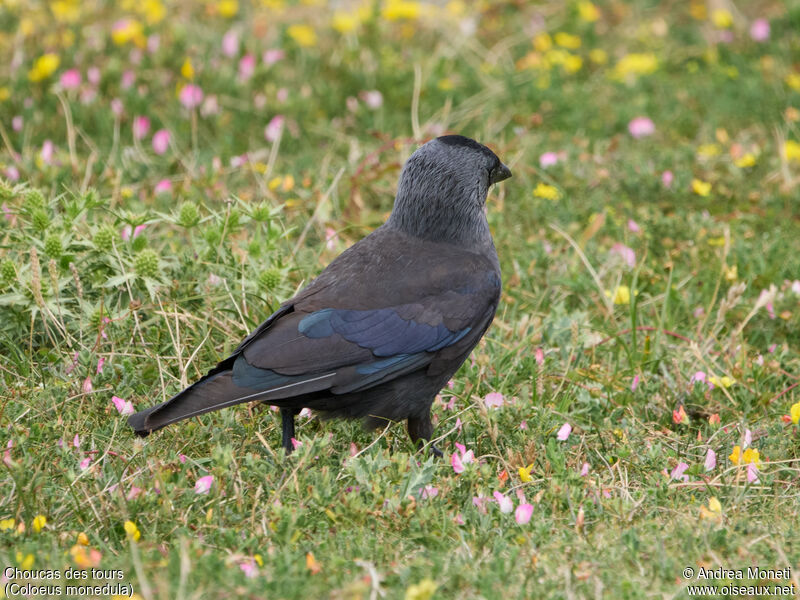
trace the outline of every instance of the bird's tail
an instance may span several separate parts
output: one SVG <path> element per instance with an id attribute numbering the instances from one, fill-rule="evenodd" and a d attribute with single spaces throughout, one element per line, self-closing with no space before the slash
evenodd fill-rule
<path id="1" fill-rule="evenodd" d="M 165 402 L 133 414 L 128 419 L 128 423 L 134 430 L 137 435 L 146 436 L 150 433 L 178 421 L 203 414 L 211 411 L 256 399 L 250 397 L 254 395 L 254 391 L 236 386 L 233 382 L 232 371 L 226 370 L 214 374 L 200 380 Z"/>
<path id="2" fill-rule="evenodd" d="M 131 415 L 128 419 L 128 423 L 138 435 L 143 436 L 173 423 L 219 409 L 251 401 L 268 401 L 281 405 L 300 396 L 330 388 L 335 373 L 294 377 L 280 376 L 268 371 L 271 375 L 256 379 L 241 379 L 241 371 L 239 377 L 234 377 L 235 363 L 226 361 L 213 370 L 208 375 L 165 402 Z M 255 387 L 243 387 L 234 382 L 234 380 L 246 383 Z"/>

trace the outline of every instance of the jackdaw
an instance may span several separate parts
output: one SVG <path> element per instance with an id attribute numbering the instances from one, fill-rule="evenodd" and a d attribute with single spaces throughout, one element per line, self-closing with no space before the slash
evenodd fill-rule
<path id="1" fill-rule="evenodd" d="M 180 420 L 245 402 L 259 401 L 279 406 L 282 418 L 282 446 L 291 453 L 295 414 L 305 407 L 327 417 L 361 418 L 369 429 L 391 421 L 407 420 L 407 432 L 416 447 L 434 434 L 429 412 L 435 396 L 467 358 L 493 320 L 501 292 L 499 263 L 484 210 L 489 186 L 512 176 L 509 168 L 486 146 L 457 134 L 433 139 L 416 150 L 403 166 L 392 213 L 383 225 L 338 256 L 325 270 L 245 338 L 231 356 L 219 363 L 204 377 L 166 402 L 129 416 L 128 423 L 141 437 Z"/>

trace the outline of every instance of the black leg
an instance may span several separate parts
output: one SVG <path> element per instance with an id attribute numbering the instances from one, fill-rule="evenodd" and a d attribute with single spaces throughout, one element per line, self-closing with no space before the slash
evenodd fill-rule
<path id="1" fill-rule="evenodd" d="M 430 412 L 421 417 L 409 417 L 407 427 L 410 438 L 412 442 L 416 447 L 420 447 L 426 442 L 431 440 L 433 432 L 433 426 L 430 417 Z M 430 451 L 435 456 L 440 458 L 444 455 L 439 449 L 430 444 Z"/>
<path id="2" fill-rule="evenodd" d="M 287 454 L 291 454 L 294 450 L 291 439 L 295 437 L 294 410 L 290 408 L 282 408 L 280 409 L 282 420 L 282 445 L 286 451 Z"/>

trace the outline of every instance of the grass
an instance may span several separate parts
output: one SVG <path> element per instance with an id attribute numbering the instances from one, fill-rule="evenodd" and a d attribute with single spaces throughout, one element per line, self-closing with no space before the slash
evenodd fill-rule
<path id="1" fill-rule="evenodd" d="M 0 564 L 27 569 L 119 569 L 140 598 L 469 598 L 688 597 L 684 568 L 790 568 L 789 576 L 757 577 L 754 584 L 800 586 L 798 411 L 800 364 L 800 222 L 796 213 L 800 172 L 800 75 L 797 71 L 799 4 L 764 1 L 719 8 L 693 3 L 584 3 L 449 3 L 445 9 L 414 2 L 362 3 L 368 10 L 331 13 L 320 2 L 10 3 L 0 9 L 0 51 L 14 59 L 0 70 L 0 174 L 0 356 L 0 421 L 4 458 L 0 479 Z M 288 459 L 279 448 L 280 418 L 267 408 L 237 407 L 180 424 L 141 440 L 133 438 L 111 397 L 140 409 L 167 398 L 229 354 L 245 335 L 343 250 L 386 219 L 401 165 L 421 141 L 445 131 L 464 133 L 492 146 L 515 174 L 491 192 L 487 212 L 502 265 L 505 292 L 493 327 L 433 407 L 444 461 L 414 453 L 401 424 L 370 434 L 353 422 L 298 419 L 299 449 Z M 534 510 L 525 525 L 500 510 L 494 491 Z M 478 458 L 456 474 L 450 460 L 458 442 Z M 652 134 L 636 138 L 627 129 L 636 116 L 653 122 Z M 769 20 L 769 38 L 758 42 L 748 33 L 756 18 Z M 196 493 L 198 479 L 213 477 L 208 493 Z M 564 422 L 573 428 L 566 440 L 556 438 Z M 549 151 L 557 162 L 543 167 L 539 157 Z M 195 107 L 189 84 L 204 94 Z M 759 450 L 732 461 L 744 446 Z M 709 449 L 716 453 L 716 465 L 706 469 Z M 107 570 L 96 582 L 117 582 Z"/>

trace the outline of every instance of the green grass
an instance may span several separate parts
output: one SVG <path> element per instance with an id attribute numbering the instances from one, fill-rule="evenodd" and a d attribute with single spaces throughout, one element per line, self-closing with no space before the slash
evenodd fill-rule
<path id="1" fill-rule="evenodd" d="M 759 583 L 800 586 L 800 432 L 787 416 L 800 398 L 800 222 L 798 215 L 800 110 L 800 3 L 765 1 L 732 8 L 731 43 L 717 42 L 726 18 L 700 3 L 599 3 L 598 21 L 582 20 L 578 3 L 464 3 L 394 19 L 419 3 L 374 3 L 342 34 L 321 2 L 240 2 L 235 15 L 225 16 L 225 3 L 167 3 L 160 19 L 156 3 L 21 3 L 0 7 L 0 52 L 15 58 L 0 70 L 0 205 L 0 424 L 5 461 L 0 474 L 0 565 L 38 569 L 115 568 L 141 598 L 474 598 L 687 597 L 684 568 L 791 568 L 791 578 Z M 280 418 L 269 409 L 241 406 L 185 422 L 141 440 L 133 437 L 111 400 L 114 395 L 141 409 L 168 398 L 229 354 L 246 334 L 349 245 L 382 223 L 390 210 L 399 169 L 418 143 L 443 131 L 459 132 L 491 145 L 515 174 L 489 194 L 488 215 L 503 269 L 504 293 L 494 325 L 433 407 L 443 461 L 414 453 L 402 424 L 368 434 L 356 423 L 298 418 L 299 451 L 286 458 L 280 448 Z M 761 461 L 755 482 L 728 457 L 748 433 Z M 187 57 L 208 104 L 189 110 L 178 99 Z M 521 526 L 492 500 L 495 490 L 534 506 L 531 521 Z M 619 75 L 618 63 L 631 52 L 653 55 L 655 71 Z M 141 24 L 131 40 L 111 40 L 114 23 L 127 17 Z M 543 32 L 579 35 L 580 48 L 547 47 Z M 450 463 L 458 442 L 479 457 L 457 475 Z M 652 119 L 656 132 L 636 140 L 627 130 L 637 115 Z M 747 32 L 756 17 L 770 20 L 770 39 L 755 43 Z M 44 51 L 59 55 L 55 72 L 28 75 Z M 697 371 L 735 381 L 727 389 L 689 381 Z M 289 33 L 290 24 L 309 24 L 317 37 L 307 47 Z M 286 119 L 278 141 L 266 141 L 263 130 L 277 114 Z M 80 89 L 62 89 L 58 80 L 71 67 L 81 71 Z M 233 58 L 222 53 L 222 36 L 232 29 L 240 40 Z M 167 151 L 157 155 L 150 140 L 160 128 L 171 134 Z M 237 61 L 248 52 L 257 58 L 251 78 L 241 78 Z M 150 119 L 149 133 L 134 141 L 134 117 Z M 492 391 L 504 395 L 504 406 L 490 409 L 483 399 Z M 286 56 L 266 66 L 261 53 L 280 48 Z M 214 477 L 208 494 L 194 493 L 199 477 Z M 634 252 L 633 267 L 612 249 L 617 243 Z M 553 185 L 557 200 L 533 194 L 540 184 Z M 562 153 L 554 166 L 540 167 L 544 152 Z M 632 291 L 628 303 L 613 303 L 621 285 Z M 712 185 L 706 197 L 692 190 L 693 179 Z M 681 462 L 687 466 L 686 481 L 669 476 Z M 371 89 L 383 93 L 380 106 L 367 106 Z M 566 442 L 555 437 L 564 422 L 573 428 Z M 713 470 L 703 468 L 709 448 L 718 456 Z M 98 84 L 88 80 L 91 65 L 101 70 Z M 140 235 L 120 235 L 142 224 Z"/>

